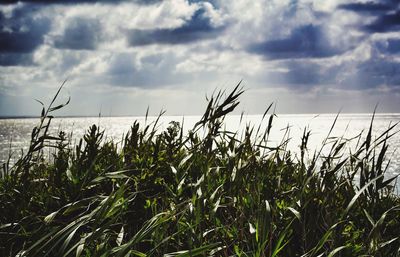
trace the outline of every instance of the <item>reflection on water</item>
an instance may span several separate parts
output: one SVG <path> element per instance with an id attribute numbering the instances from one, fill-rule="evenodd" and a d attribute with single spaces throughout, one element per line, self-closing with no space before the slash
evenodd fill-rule
<path id="1" fill-rule="evenodd" d="M 323 114 L 317 115 L 309 114 L 280 115 L 274 117 L 272 129 L 269 138 L 269 142 L 270 146 L 278 145 L 287 132 L 287 128 L 289 128 L 289 133 L 285 135 L 292 139 L 289 141 L 288 148 L 297 153 L 304 127 L 311 131 L 311 136 L 309 145 L 309 149 L 314 150 L 321 146 L 321 142 L 325 139 L 335 119 L 336 114 Z M 128 132 L 131 125 L 136 120 L 142 124 L 146 123 L 148 124 L 154 121 L 156 117 L 150 117 L 145 121 L 145 117 L 109 117 L 93 118 L 80 117 L 78 118 L 57 118 L 52 121 L 51 133 L 54 134 L 61 130 L 72 134 L 72 143 L 81 137 L 91 124 L 100 125 L 108 139 L 121 140 L 123 135 Z M 21 149 L 27 149 L 29 142 L 32 129 L 38 122 L 39 118 L 31 118 L 27 119 L 0 119 L 0 162 L 5 162 L 11 153 L 12 159 L 17 158 L 21 153 Z M 363 130 L 365 135 L 368 131 L 371 120 L 371 114 L 341 114 L 339 117 L 331 134 L 332 137 L 341 137 L 350 138 L 356 136 Z M 242 120 L 240 116 L 233 115 L 226 117 L 225 129 L 232 131 L 241 131 L 249 124 L 257 129 L 262 117 L 261 115 L 252 115 L 244 116 Z M 388 154 L 391 160 L 388 176 L 400 173 L 400 151 L 395 151 L 400 145 L 400 133 L 396 133 L 390 140 L 390 146 Z M 373 131 L 373 135 L 377 136 L 384 132 L 390 125 L 400 121 L 400 114 L 377 114 L 374 121 Z M 201 118 L 198 116 L 189 116 L 185 117 L 173 116 L 165 116 L 160 119 L 158 127 L 160 131 L 169 125 L 168 124 L 171 120 L 183 122 L 185 131 L 189 130 Z M 261 124 L 261 132 L 265 129 L 268 123 L 268 117 Z M 349 148 L 355 147 L 356 142 L 349 144 Z M 400 129 L 398 126 L 395 131 Z"/>

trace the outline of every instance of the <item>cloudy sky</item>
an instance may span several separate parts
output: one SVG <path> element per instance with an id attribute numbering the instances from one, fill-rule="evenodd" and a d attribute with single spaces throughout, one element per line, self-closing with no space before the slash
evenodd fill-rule
<path id="1" fill-rule="evenodd" d="M 230 89 L 242 80 L 246 91 L 239 110 L 249 113 L 262 113 L 271 102 L 277 102 L 277 113 L 306 113 L 337 112 L 340 108 L 345 112 L 371 112 L 378 101 L 380 112 L 400 112 L 400 5 L 398 0 L 363 1 L 339 0 L 212 0 L 208 1 L 182 0 L 138 0 L 134 1 L 98 0 L 27 0 L 23 1 L 3 0 L 0 5 L 0 115 L 37 115 L 42 107 L 33 99 L 48 101 L 64 80 L 68 79 L 59 101 L 71 98 L 71 104 L 59 113 L 63 115 L 96 115 L 101 111 L 103 115 L 143 115 L 149 105 L 153 114 L 164 108 L 169 115 L 200 114 L 206 104 L 205 97 L 217 89 Z"/>

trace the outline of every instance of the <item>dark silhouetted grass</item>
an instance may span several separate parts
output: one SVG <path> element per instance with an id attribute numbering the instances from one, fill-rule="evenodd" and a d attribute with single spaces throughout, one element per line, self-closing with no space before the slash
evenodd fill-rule
<path id="1" fill-rule="evenodd" d="M 142 125 L 134 123 L 122 142 L 106 140 L 102 129 L 93 125 L 76 145 L 71 146 L 64 131 L 56 135 L 48 134 L 53 112 L 64 105 L 53 106 L 58 93 L 48 108 L 43 107 L 39 125 L 33 129 L 29 150 L 13 166 L 4 163 L 0 181 L 0 256 L 251 256 L 400 256 L 400 197 L 393 192 L 394 178 L 385 178 L 385 156 L 395 125 L 391 126 L 382 135 L 372 136 L 373 118 L 367 135 L 362 135 L 352 140 L 359 140 L 357 148 L 352 151 L 347 151 L 348 139 L 332 138 L 329 134 L 320 149 L 307 150 L 310 131 L 304 130 L 299 156 L 287 150 L 287 140 L 277 147 L 269 147 L 268 137 L 272 127 L 274 113 L 268 115 L 271 105 L 263 116 L 270 119 L 265 130 L 248 126 L 239 138 L 239 133 L 224 130 L 224 119 L 239 103 L 243 89 L 239 85 L 230 93 L 219 92 L 210 98 L 205 112 L 201 119 L 188 133 L 183 133 L 182 125 L 173 121 L 165 131 L 156 131 L 157 124 Z"/>

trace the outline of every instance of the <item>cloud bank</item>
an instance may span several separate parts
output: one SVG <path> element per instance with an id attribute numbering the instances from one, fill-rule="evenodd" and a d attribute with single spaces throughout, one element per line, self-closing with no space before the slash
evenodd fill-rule
<path id="1" fill-rule="evenodd" d="M 383 111 L 400 112 L 400 107 L 396 104 L 400 99 L 400 4 L 394 0 L 369 1 L 265 0 L 254 0 L 250 6 L 245 0 L 227 1 L 144 0 L 128 1 L 87 0 L 61 1 L 30 0 L 16 1 L 8 0 L 0 3 L 0 94 L 3 102 L 0 115 L 34 114 L 34 101 L 30 104 L 25 103 L 30 99 L 48 97 L 65 78 L 69 78 L 68 89 L 78 109 L 72 107 L 64 114 L 81 114 L 82 109 L 89 114 L 96 114 L 101 105 L 115 115 L 130 114 L 140 114 L 151 103 L 157 108 L 166 108 L 175 114 L 191 114 L 199 112 L 205 94 L 217 87 L 233 86 L 242 78 L 249 89 L 249 98 L 257 92 L 257 100 L 247 101 L 249 112 L 262 113 L 267 101 L 279 101 L 283 111 L 292 112 L 327 111 L 336 112 L 348 95 L 362 97 L 365 101 L 384 102 Z M 327 107 L 308 99 L 330 99 Z M 357 107 L 349 107 L 349 111 L 365 111 L 365 103 Z"/>

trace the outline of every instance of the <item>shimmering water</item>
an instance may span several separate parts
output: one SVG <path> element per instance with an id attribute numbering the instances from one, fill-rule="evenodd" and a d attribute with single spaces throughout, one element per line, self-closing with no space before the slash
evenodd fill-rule
<path id="1" fill-rule="evenodd" d="M 300 144 L 303 131 L 305 127 L 311 130 L 311 135 L 309 148 L 313 150 L 318 148 L 326 137 L 334 121 L 336 114 L 325 114 L 315 115 L 311 114 L 289 115 L 287 114 L 274 117 L 273 124 L 269 140 L 271 146 L 279 144 L 287 131 L 289 126 L 289 134 L 285 135 L 290 137 L 289 149 L 296 153 Z M 142 117 L 92 117 L 90 118 L 84 117 L 78 118 L 57 118 L 53 120 L 51 128 L 51 133 L 56 134 L 58 130 L 62 130 L 68 133 L 72 133 L 72 143 L 83 135 L 90 125 L 94 124 L 98 125 L 105 130 L 106 138 L 117 140 L 121 140 L 122 136 L 127 132 L 132 124 L 136 120 L 143 124 L 146 122 L 148 124 L 154 121 L 155 117 L 149 117 L 147 121 Z M 39 118 L 30 118 L 26 119 L 0 119 L 0 162 L 5 162 L 11 154 L 13 160 L 21 154 L 21 149 L 27 149 L 32 129 L 38 122 Z M 362 131 L 366 134 L 370 125 L 371 119 L 371 114 L 342 114 L 339 117 L 331 134 L 331 136 L 350 138 L 356 136 Z M 242 117 L 233 115 L 227 117 L 225 124 L 227 130 L 234 131 L 241 131 L 245 128 L 246 124 L 254 125 L 256 131 L 261 121 L 262 115 L 250 115 Z M 391 160 L 388 176 L 392 176 L 400 173 L 400 151 L 396 150 L 400 145 L 400 133 L 396 133 L 390 140 L 390 146 L 388 156 Z M 390 125 L 400 121 L 400 114 L 377 114 L 374 121 L 373 130 L 373 135 L 378 136 L 387 129 Z M 168 123 L 173 120 L 184 124 L 185 131 L 189 130 L 201 118 L 198 116 L 188 116 L 184 117 L 174 116 L 165 116 L 160 119 L 158 127 L 161 130 L 168 126 Z M 268 123 L 268 117 L 261 124 L 261 131 L 263 131 Z M 348 146 L 349 149 L 355 146 L 356 140 Z M 400 130 L 400 126 L 397 126 L 394 131 Z"/>

